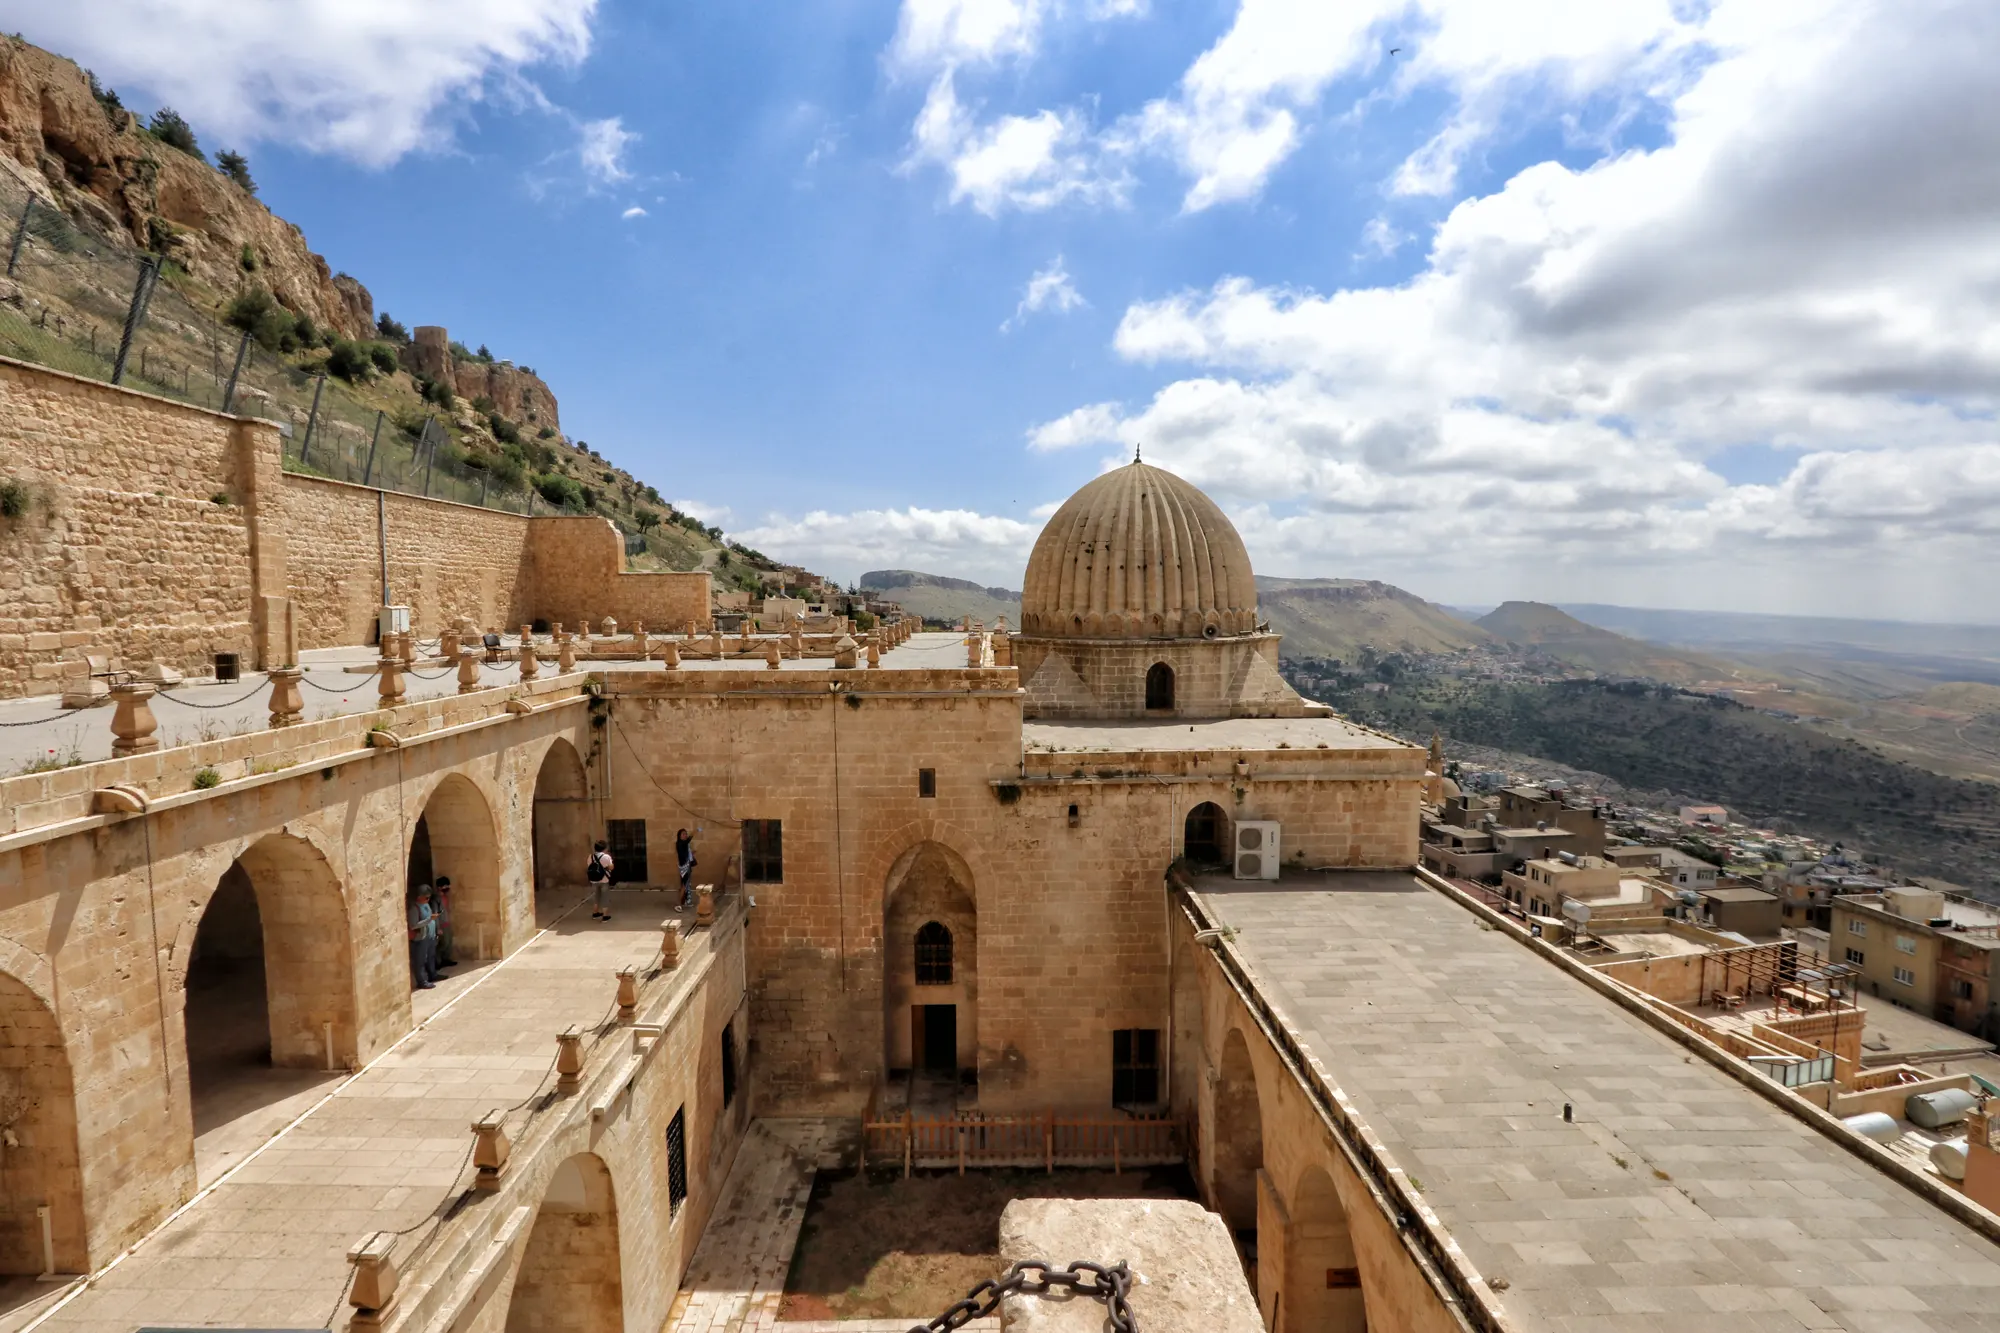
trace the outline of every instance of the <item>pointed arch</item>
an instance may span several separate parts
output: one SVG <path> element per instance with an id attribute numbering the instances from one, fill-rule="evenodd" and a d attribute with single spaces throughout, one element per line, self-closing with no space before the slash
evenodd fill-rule
<path id="1" fill-rule="evenodd" d="M 563 1160 L 551 1175 L 515 1276 L 504 1326 L 507 1333 L 621 1333 L 625 1326 L 619 1224 L 615 1189 L 608 1165 L 594 1153 L 582 1152 Z"/>
<path id="2" fill-rule="evenodd" d="M 1240 1028 L 1231 1027 L 1225 1039 L 1223 1055 L 1214 1094 L 1215 1112 L 1210 1186 L 1215 1206 L 1239 1241 L 1254 1246 L 1258 1220 L 1257 1178 L 1264 1165 L 1261 1095 L 1247 1043 Z"/>
<path id="3" fill-rule="evenodd" d="M 0 1275 L 35 1275 L 45 1270 L 38 1206 L 49 1206 L 55 1271 L 82 1273 L 90 1269 L 73 1079 L 68 1052 L 53 1009 L 25 983 L 10 974 L 0 973 L 0 1127 L 12 1137 L 0 1155 Z"/>
<path id="4" fill-rule="evenodd" d="M 588 860 L 593 826 L 586 773 L 581 757 L 569 740 L 558 736 L 547 746 L 539 765 L 533 793 L 532 843 L 533 887 L 537 899 L 561 887 L 581 884 Z"/>
<path id="5" fill-rule="evenodd" d="M 971 868 L 959 854 L 940 842 L 922 841 L 907 849 L 890 868 L 883 891 L 885 1058 L 888 1070 L 923 1070 L 955 1076 L 977 1068 L 977 896 Z M 939 944 L 947 951 L 942 980 L 935 966 Z M 920 965 L 919 948 L 927 943 L 930 951 Z"/>
<path id="6" fill-rule="evenodd" d="M 1309 1165 L 1303 1170 L 1292 1193 L 1284 1249 L 1283 1311 L 1287 1327 L 1326 1333 L 1367 1333 L 1366 1303 L 1347 1216 L 1331 1178 L 1321 1166 Z"/>
<path id="7" fill-rule="evenodd" d="M 453 953 L 461 960 L 504 956 L 505 915 L 501 891 L 499 843 L 492 807 L 478 785 L 462 773 L 450 773 L 435 785 L 412 827 L 409 850 L 408 888 L 443 877 L 449 878 Z"/>

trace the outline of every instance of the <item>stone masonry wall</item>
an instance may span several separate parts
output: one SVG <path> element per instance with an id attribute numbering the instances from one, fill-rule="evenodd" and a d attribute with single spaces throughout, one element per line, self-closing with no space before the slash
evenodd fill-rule
<path id="1" fill-rule="evenodd" d="M 156 659 L 183 671 L 207 670 L 214 652 L 236 652 L 249 664 L 255 654 L 250 496 L 257 486 L 258 455 L 268 449 L 274 473 L 278 437 L 274 426 L 234 418 L 0 358 L 0 480 L 26 484 L 30 505 L 26 515 L 0 519 L 0 698 L 57 692 L 64 660 L 91 653 L 121 656 L 129 666 Z"/>
<path id="2" fill-rule="evenodd" d="M 530 616 L 576 628 L 578 616 L 588 616 L 594 629 L 608 615 L 627 631 L 639 622 L 655 633 L 681 629 L 691 622 L 704 631 L 710 624 L 710 575 L 704 571 L 680 573 L 625 573 L 623 543 L 616 528 L 605 518 L 584 516 L 535 518 L 529 561 L 531 570 Z"/>

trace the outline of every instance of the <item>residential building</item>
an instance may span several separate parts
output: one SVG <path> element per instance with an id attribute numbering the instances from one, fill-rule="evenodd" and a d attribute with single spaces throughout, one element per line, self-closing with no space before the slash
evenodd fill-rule
<path id="1" fill-rule="evenodd" d="M 1991 1039 L 2000 1029 L 2000 918 L 2000 910 L 1969 899 L 1918 886 L 1900 886 L 1874 894 L 1845 894 L 1830 900 L 1830 952 L 1834 961 L 1844 961 L 1860 970 L 1870 993 L 1955 1027 Z"/>

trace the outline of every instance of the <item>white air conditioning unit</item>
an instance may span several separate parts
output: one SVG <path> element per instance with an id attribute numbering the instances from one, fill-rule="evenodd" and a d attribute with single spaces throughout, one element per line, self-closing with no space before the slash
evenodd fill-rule
<path id="1" fill-rule="evenodd" d="M 1278 880 L 1280 868 L 1280 824 L 1275 821 L 1239 821 L 1234 828 L 1234 877 L 1239 880 Z"/>
<path id="2" fill-rule="evenodd" d="M 379 634 L 383 636 L 410 632 L 410 607 L 403 605 L 393 605 L 379 607 Z"/>

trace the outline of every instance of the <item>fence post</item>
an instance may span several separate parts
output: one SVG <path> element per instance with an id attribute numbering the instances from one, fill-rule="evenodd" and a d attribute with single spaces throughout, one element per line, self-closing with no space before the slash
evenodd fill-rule
<path id="1" fill-rule="evenodd" d="M 126 317 L 110 383 L 118 386 L 122 381 L 132 342 L 140 322 L 143 318 L 157 271 L 157 261 L 154 256 L 146 255 L 140 257 L 140 267 Z"/>
<path id="2" fill-rule="evenodd" d="M 326 382 L 326 375 L 322 373 L 316 377 L 314 396 L 300 452 L 300 465 L 304 466 L 309 455 L 310 446 L 313 441 L 321 398 Z"/>
<path id="3" fill-rule="evenodd" d="M 19 258 L 26 236 L 30 216 L 36 201 L 34 196 L 30 195 L 22 211 L 12 238 L 6 270 L 6 275 L 10 278 L 15 277 Z"/>
<path id="4" fill-rule="evenodd" d="M 230 414 L 241 373 L 246 361 L 251 334 L 246 329 L 241 335 L 233 367 L 225 388 L 220 411 L 225 414 Z"/>
<path id="5" fill-rule="evenodd" d="M 378 410 L 377 417 L 366 462 L 364 468 L 364 476 L 362 482 L 364 486 L 369 485 L 381 427 L 385 415 L 384 411 Z"/>

